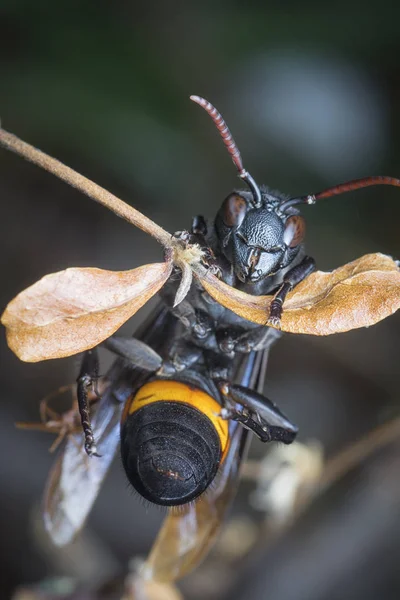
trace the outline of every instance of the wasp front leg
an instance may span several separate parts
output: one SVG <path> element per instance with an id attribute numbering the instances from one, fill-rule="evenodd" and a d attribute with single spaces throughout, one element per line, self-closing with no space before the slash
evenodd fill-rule
<path id="1" fill-rule="evenodd" d="M 93 431 L 90 418 L 89 403 L 89 398 L 88 393 L 91 388 L 97 395 L 97 383 L 99 376 L 99 364 L 97 350 L 93 349 L 85 352 L 82 362 L 81 369 L 77 381 L 77 392 L 78 408 L 81 419 L 82 428 L 84 433 L 85 442 L 84 445 L 86 453 L 90 456 L 100 456 L 97 452 Z"/>
<path id="2" fill-rule="evenodd" d="M 305 256 L 301 262 L 296 266 L 288 271 L 285 275 L 281 286 L 271 302 L 269 317 L 266 324 L 279 328 L 283 310 L 283 304 L 288 293 L 316 269 L 316 265 L 313 258 Z"/>
<path id="3" fill-rule="evenodd" d="M 207 242 L 208 231 L 208 227 L 205 219 L 202 215 L 198 215 L 193 218 L 190 232 L 191 234 L 191 243 L 195 243 L 199 244 L 204 253 L 203 261 L 206 267 L 210 269 L 213 274 L 219 277 L 221 276 L 221 268 L 213 251 L 210 247 L 208 240 Z"/>
<path id="4" fill-rule="evenodd" d="M 286 416 L 267 398 L 261 394 L 248 388 L 238 385 L 230 384 L 226 381 L 222 381 L 219 385 L 220 392 L 229 405 L 220 411 L 222 417 L 240 422 L 245 427 L 254 432 L 262 442 L 279 441 L 290 445 L 294 440 L 298 432 L 298 428 L 288 420 Z M 237 409 L 236 404 L 242 405 L 243 409 Z"/>

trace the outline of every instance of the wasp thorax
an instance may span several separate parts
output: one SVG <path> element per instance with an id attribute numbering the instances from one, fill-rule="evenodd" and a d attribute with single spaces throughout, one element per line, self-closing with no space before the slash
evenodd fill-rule
<path id="1" fill-rule="evenodd" d="M 131 414 L 122 425 L 121 436 L 121 448 L 123 464 L 130 483 L 145 499 L 156 504 L 170 506 L 179 505 L 192 501 L 205 491 L 215 477 L 221 458 L 221 448 L 219 436 L 210 420 L 198 410 L 181 402 L 165 401 L 158 401 L 143 407 Z"/>

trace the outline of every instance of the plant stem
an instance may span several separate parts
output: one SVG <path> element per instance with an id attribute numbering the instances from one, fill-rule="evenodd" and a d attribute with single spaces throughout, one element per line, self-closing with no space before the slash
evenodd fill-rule
<path id="1" fill-rule="evenodd" d="M 37 165 L 61 179 L 70 185 L 111 210 L 120 217 L 149 234 L 165 247 L 171 247 L 171 234 L 166 231 L 150 219 L 137 210 L 89 179 L 78 173 L 57 160 L 47 155 L 29 144 L 24 142 L 14 135 L 0 128 L 0 145 Z"/>
<path id="2" fill-rule="evenodd" d="M 318 484 L 319 492 L 329 487 L 334 483 L 371 456 L 375 452 L 399 439 L 400 433 L 400 418 L 396 418 L 377 427 L 352 444 L 345 448 L 326 462 L 322 476 Z"/>

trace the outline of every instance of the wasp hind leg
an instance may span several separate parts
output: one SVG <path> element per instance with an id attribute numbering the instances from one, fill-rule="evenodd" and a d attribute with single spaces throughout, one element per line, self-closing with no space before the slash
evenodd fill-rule
<path id="1" fill-rule="evenodd" d="M 89 401 L 88 393 L 91 388 L 98 396 L 97 387 L 97 383 L 99 376 L 99 362 L 96 348 L 85 352 L 82 362 L 81 369 L 77 381 L 77 396 L 79 413 L 81 418 L 81 422 L 85 440 L 84 445 L 86 453 L 90 456 L 101 456 L 97 453 L 97 449 L 90 418 Z"/>
<path id="2" fill-rule="evenodd" d="M 228 403 L 229 406 L 221 411 L 222 418 L 231 419 L 240 422 L 245 427 L 254 432 L 262 442 L 279 441 L 290 445 L 294 440 L 298 432 L 298 428 L 288 420 L 278 408 L 269 399 L 257 392 L 248 388 L 238 385 L 232 385 L 225 381 L 220 383 L 219 388 L 222 395 Z M 236 404 L 242 405 L 243 409 L 237 409 Z"/>

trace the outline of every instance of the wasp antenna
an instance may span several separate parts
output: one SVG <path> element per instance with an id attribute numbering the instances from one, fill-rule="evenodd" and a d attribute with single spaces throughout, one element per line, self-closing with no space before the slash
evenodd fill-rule
<path id="1" fill-rule="evenodd" d="M 311 194 L 291 199 L 285 202 L 280 206 L 281 210 L 285 210 L 289 207 L 299 204 L 313 204 L 318 200 L 331 197 L 337 195 L 371 186 L 380 185 L 390 185 L 400 187 L 400 179 L 387 176 L 372 176 L 346 182 L 314 194 Z"/>
<path id="2" fill-rule="evenodd" d="M 244 170 L 241 155 L 239 150 L 227 125 L 218 110 L 209 102 L 203 98 L 195 95 L 191 95 L 190 99 L 202 107 L 209 114 L 217 128 L 228 151 L 240 175 Z"/>
<path id="3" fill-rule="evenodd" d="M 247 183 L 250 188 L 253 195 L 253 204 L 255 208 L 259 208 L 262 204 L 261 199 L 261 193 L 259 188 L 252 176 L 244 169 L 240 152 L 226 123 L 219 112 L 210 102 L 203 98 L 196 95 L 191 95 L 190 99 L 202 107 L 209 114 L 217 128 L 228 151 L 239 173 L 240 178 Z"/>

